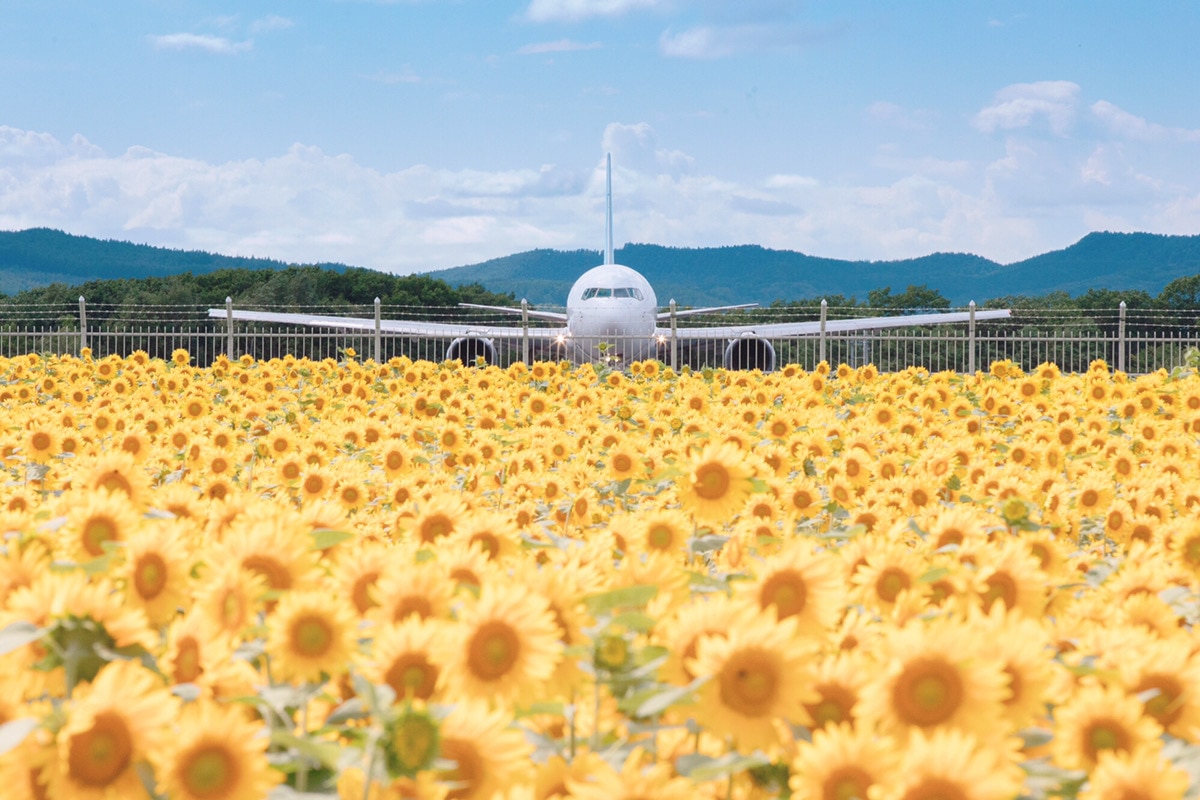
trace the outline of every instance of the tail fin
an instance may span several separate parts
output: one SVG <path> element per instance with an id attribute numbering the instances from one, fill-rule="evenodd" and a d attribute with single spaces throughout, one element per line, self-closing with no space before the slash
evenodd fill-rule
<path id="1" fill-rule="evenodd" d="M 611 160 L 611 154 L 606 154 L 606 236 L 604 262 L 605 265 L 609 265 L 614 264 L 613 236 L 612 203 Z"/>

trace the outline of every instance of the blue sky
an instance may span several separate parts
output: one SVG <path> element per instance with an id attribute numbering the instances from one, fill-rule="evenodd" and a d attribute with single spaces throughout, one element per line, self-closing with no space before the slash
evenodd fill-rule
<path id="1" fill-rule="evenodd" d="M 455 266 L 535 248 L 602 248 L 603 153 L 613 152 L 616 240 L 683 246 L 761 245 L 838 258 L 892 259 L 943 251 L 973 252 L 1005 263 L 1067 246 L 1094 229 L 1200 234 L 1200 58 L 1200 4 L 1193 2 L 913 2 L 728 0 L 300 0 L 265 2 L 6 0 L 0 18 L 0 230 L 47 226 L 78 234 L 304 263 L 334 261 L 406 273 Z"/>

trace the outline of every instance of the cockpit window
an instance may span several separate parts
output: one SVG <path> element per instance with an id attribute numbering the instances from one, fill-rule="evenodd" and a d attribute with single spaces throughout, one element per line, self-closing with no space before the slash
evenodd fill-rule
<path id="1" fill-rule="evenodd" d="M 593 287 L 585 290 L 582 295 L 581 300 L 588 300 L 594 298 L 633 298 L 639 300 L 643 300 L 643 295 L 639 289 L 635 287 L 603 288 Z"/>

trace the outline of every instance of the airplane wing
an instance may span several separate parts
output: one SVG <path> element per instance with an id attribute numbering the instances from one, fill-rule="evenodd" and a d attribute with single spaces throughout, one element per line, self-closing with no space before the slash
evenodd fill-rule
<path id="1" fill-rule="evenodd" d="M 478 337 L 497 339 L 519 340 L 528 334 L 529 338 L 551 340 L 566 333 L 566 328 L 542 328 L 480 324 L 465 324 L 408 320 L 382 319 L 379 324 L 382 332 L 434 338 L 461 337 Z M 248 311 L 236 309 L 232 312 L 234 319 L 242 321 L 300 325 L 316 327 L 359 330 L 372 332 L 376 329 L 374 318 L 343 317 L 294 313 Z M 208 317 L 224 319 L 228 312 L 223 308 L 211 308 Z"/>
<path id="2" fill-rule="evenodd" d="M 706 339 L 733 338 L 749 335 L 765 338 L 816 335 L 820 333 L 821 325 L 819 321 L 768 323 L 748 323 L 739 325 L 677 328 L 677 335 L 684 338 Z M 827 320 L 825 326 L 826 333 L 840 333 L 888 328 L 967 322 L 970 318 L 970 311 L 965 311 Z M 976 321 L 1002 319 L 1012 316 L 1009 309 L 977 310 L 975 314 Z M 670 336 L 670 329 L 658 328 L 655 335 Z"/>
<path id="3" fill-rule="evenodd" d="M 500 306 L 466 303 L 458 303 L 459 307 L 517 315 L 526 314 L 529 319 L 539 319 L 564 323 L 565 324 L 567 317 L 566 313 L 545 311 L 529 308 L 525 309 L 507 306 Z"/>
<path id="4" fill-rule="evenodd" d="M 714 307 L 707 307 L 682 309 L 678 309 L 673 313 L 676 319 L 694 316 L 725 312 L 725 311 L 738 310 L 758 307 L 758 303 L 749 303 L 745 304 L 733 305 Z M 672 311 L 664 311 L 657 314 L 658 321 L 666 321 L 670 319 L 672 315 Z"/>

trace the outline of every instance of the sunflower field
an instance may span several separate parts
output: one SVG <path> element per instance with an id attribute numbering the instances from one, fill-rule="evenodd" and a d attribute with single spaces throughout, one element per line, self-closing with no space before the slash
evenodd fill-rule
<path id="1" fill-rule="evenodd" d="M 1097 361 L 1082 375 L 999 362 L 974 375 L 819 366 L 814 370 L 674 372 L 651 360 L 621 371 L 547 361 L 505 369 L 395 360 L 224 359 L 199 368 L 182 349 L 170 359 L 30 355 L 0 360 L 0 533 L 0 784 L 4 798 L 279 798 L 578 798 L 782 798 L 936 800 L 1063 797 L 1162 800 L 1200 795 L 1200 380 L 1193 370 L 1129 377 Z"/>

